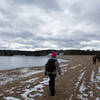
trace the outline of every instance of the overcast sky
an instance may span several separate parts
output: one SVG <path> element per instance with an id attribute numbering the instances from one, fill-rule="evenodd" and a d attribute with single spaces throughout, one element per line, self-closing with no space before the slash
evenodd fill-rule
<path id="1" fill-rule="evenodd" d="M 4 49 L 9 50 L 7 49 L 14 50 L 30 50 L 49 49 L 82 49 L 87 50 L 85 49 L 95 50 L 99 50 L 100 48 L 100 0 L 0 0 L 0 50 Z"/>

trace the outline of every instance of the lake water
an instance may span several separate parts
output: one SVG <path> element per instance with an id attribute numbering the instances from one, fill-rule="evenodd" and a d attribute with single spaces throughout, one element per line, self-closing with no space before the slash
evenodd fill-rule
<path id="1" fill-rule="evenodd" d="M 38 57 L 34 56 L 0 56 L 0 70 L 12 69 L 17 68 L 27 67 L 38 66 L 44 66 L 49 58 L 46 56 L 42 56 Z M 58 62 L 66 62 L 70 60 L 68 60 L 58 59 Z"/>

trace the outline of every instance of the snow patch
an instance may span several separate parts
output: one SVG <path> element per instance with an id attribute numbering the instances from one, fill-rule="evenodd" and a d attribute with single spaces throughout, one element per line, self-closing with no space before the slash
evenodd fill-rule
<path id="1" fill-rule="evenodd" d="M 98 69 L 98 73 L 97 73 L 95 81 L 95 85 L 98 90 L 100 90 L 100 84 L 99 86 L 100 80 L 100 66 Z"/>
<path id="2" fill-rule="evenodd" d="M 100 83 L 100 75 L 97 75 L 96 78 Z"/>
<path id="3" fill-rule="evenodd" d="M 26 77 L 31 76 L 31 75 L 41 73 L 45 71 L 43 70 L 39 70 L 41 71 L 33 71 L 28 73 L 24 75 L 22 75 L 22 77 Z"/>
<path id="4" fill-rule="evenodd" d="M 25 69 L 20 70 L 20 72 L 25 73 L 26 73 L 30 70 L 27 68 L 23 68 Z"/>
<path id="5" fill-rule="evenodd" d="M 83 97 L 83 95 L 78 94 L 78 99 L 83 100 L 88 100 L 88 98 L 87 97 Z"/>
<path id="6" fill-rule="evenodd" d="M 84 94 L 84 91 L 87 89 L 84 84 L 85 84 L 85 82 L 84 80 L 80 87 L 80 91 L 79 89 L 80 93 L 83 93 L 84 95 L 85 96 L 89 96 L 86 94 Z"/>
<path id="7" fill-rule="evenodd" d="M 74 69 L 82 65 L 80 64 L 77 65 L 72 67 L 69 69 Z"/>
<path id="8" fill-rule="evenodd" d="M 33 98 L 37 96 L 42 96 L 42 94 L 41 93 L 37 93 L 33 95 L 29 94 L 29 97 Z M 30 100 L 30 99 L 29 98 L 29 100 Z M 33 100 L 33 99 L 32 98 L 32 100 Z"/>
<path id="9" fill-rule="evenodd" d="M 78 82 L 76 84 L 76 88 L 77 88 L 84 75 L 86 71 L 83 72 L 83 74 L 82 72 L 78 78 Z"/>
<path id="10" fill-rule="evenodd" d="M 70 100 L 72 100 L 73 94 L 72 94 L 69 99 Z M 66 98 L 66 100 L 67 100 L 67 99 Z"/>
<path id="11" fill-rule="evenodd" d="M 30 79 L 24 82 L 31 83 L 32 83 L 38 79 L 40 78 L 32 78 L 34 79 Z"/>
<path id="12" fill-rule="evenodd" d="M 89 92 L 91 97 L 93 97 L 93 91 L 91 91 Z"/>
<path id="13" fill-rule="evenodd" d="M 64 64 L 60 65 L 60 67 L 65 67 L 69 65 L 67 64 Z"/>
<path id="14" fill-rule="evenodd" d="M 96 100 L 100 100 L 100 97 L 97 97 Z"/>
<path id="15" fill-rule="evenodd" d="M 97 81 L 100 82 L 100 67 L 99 67 L 97 76 L 96 77 Z"/>
<path id="16" fill-rule="evenodd" d="M 94 74 L 95 76 L 93 69 L 92 71 L 91 78 L 91 82 L 92 82 L 96 81 L 94 79 Z"/>
<path id="17" fill-rule="evenodd" d="M 34 100 L 33 96 L 34 97 L 38 96 L 42 96 L 42 92 L 44 92 L 43 88 L 44 88 L 45 85 L 49 85 L 48 84 L 49 79 L 48 78 L 44 78 L 42 82 L 39 83 L 41 84 L 35 85 L 37 86 L 33 86 L 35 87 L 30 89 L 25 89 L 25 91 L 22 95 L 21 93 L 22 98 L 26 99 L 24 100 L 29 100 L 27 99 L 32 100 L 30 99 Z M 32 92 L 36 92 L 36 93 L 32 95 L 33 94 L 30 94 Z M 28 96 L 29 95 L 29 98 Z"/>
<path id="18" fill-rule="evenodd" d="M 17 98 L 11 97 L 4 97 L 5 100 L 22 100 Z"/>
<path id="19" fill-rule="evenodd" d="M 49 78 L 43 78 L 44 81 L 40 82 L 41 84 L 48 85 Z"/>
<path id="20" fill-rule="evenodd" d="M 7 84 L 8 82 L 11 82 L 19 79 L 23 77 L 27 77 L 36 74 L 44 72 L 44 70 L 34 70 L 30 72 L 27 72 L 28 70 L 26 67 L 25 70 L 24 69 L 20 71 L 25 72 L 24 74 L 22 73 L 20 75 L 7 75 L 7 73 L 4 74 L 0 74 L 0 85 L 4 85 L 4 84 Z M 27 72 L 27 73 L 26 72 Z"/>
<path id="21" fill-rule="evenodd" d="M 65 72 L 67 72 L 67 68 L 66 67 L 62 69 L 63 74 Z"/>
<path id="22" fill-rule="evenodd" d="M 97 89 L 100 90 L 100 86 L 96 86 Z"/>
<path id="23" fill-rule="evenodd" d="M 78 98 L 82 100 L 88 100 L 88 94 L 85 93 L 86 88 L 87 89 L 85 85 L 85 81 L 83 81 L 81 85 L 79 90 L 80 94 L 78 94 Z"/>

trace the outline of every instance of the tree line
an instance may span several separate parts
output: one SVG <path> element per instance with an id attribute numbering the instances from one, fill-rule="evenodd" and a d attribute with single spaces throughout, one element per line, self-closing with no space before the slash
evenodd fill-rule
<path id="1" fill-rule="evenodd" d="M 27 51 L 13 50 L 0 50 L 0 56 L 11 56 L 18 55 L 23 56 L 21 55 L 30 56 L 45 56 L 49 54 L 54 51 L 56 51 L 58 55 L 100 55 L 100 51 L 91 50 L 93 51 L 87 50 L 45 50 L 31 51 Z"/>

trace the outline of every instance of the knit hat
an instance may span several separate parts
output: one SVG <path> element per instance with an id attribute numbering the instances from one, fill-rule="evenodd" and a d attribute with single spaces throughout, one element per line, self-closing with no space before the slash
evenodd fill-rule
<path id="1" fill-rule="evenodd" d="M 52 52 L 52 57 L 56 57 L 56 52 Z"/>

